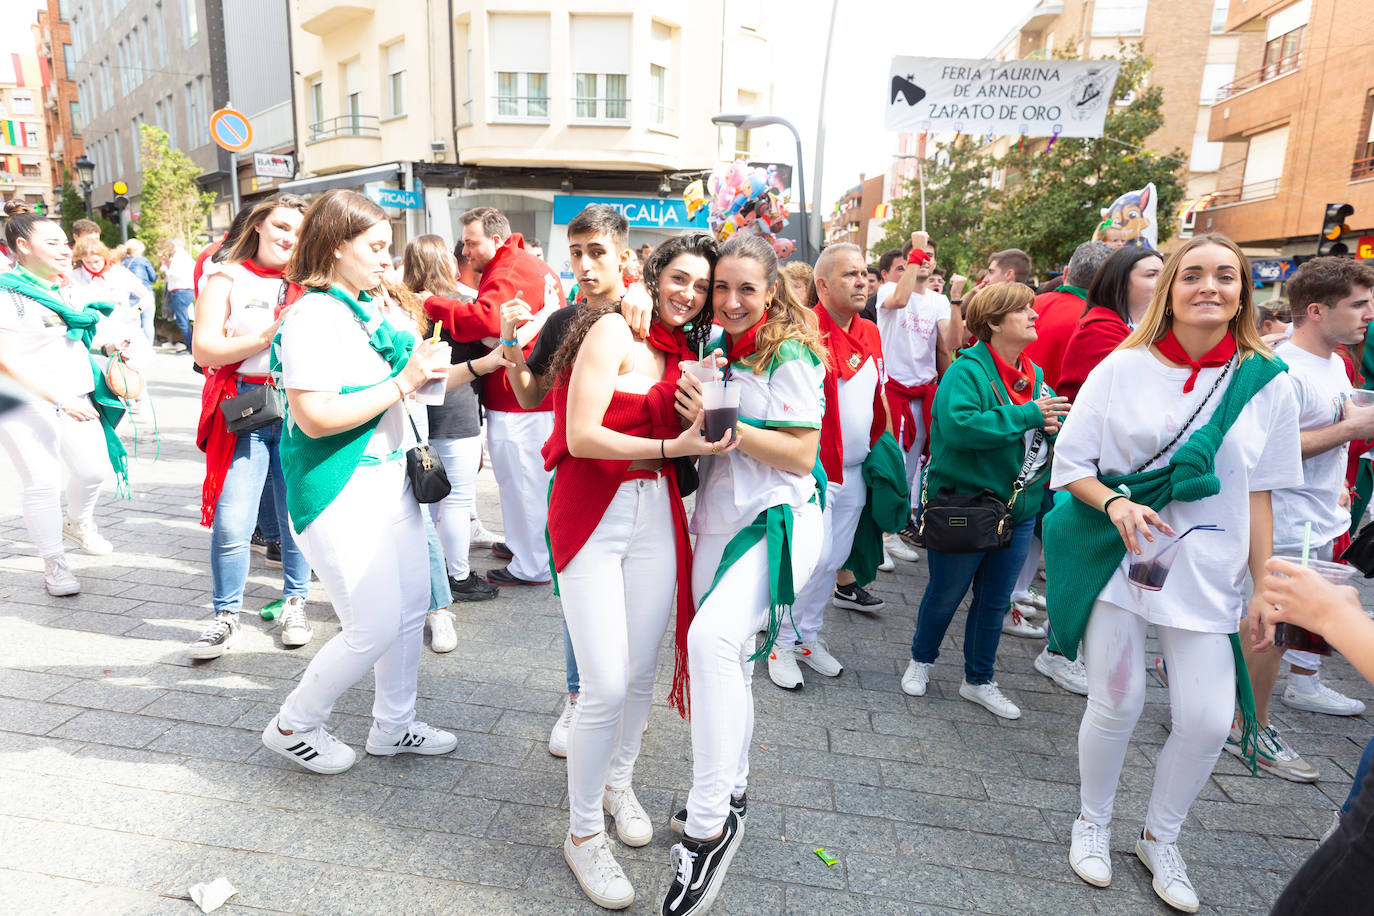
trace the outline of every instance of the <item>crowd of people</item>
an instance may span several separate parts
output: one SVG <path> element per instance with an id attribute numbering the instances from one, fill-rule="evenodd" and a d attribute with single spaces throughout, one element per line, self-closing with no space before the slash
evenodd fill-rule
<path id="1" fill-rule="evenodd" d="M 187 655 L 214 660 L 235 644 L 253 549 L 267 550 L 282 570 L 281 645 L 292 649 L 312 641 L 306 598 L 317 576 L 340 623 L 261 734 L 266 747 L 316 774 L 345 772 L 357 753 L 327 730 L 335 700 L 371 670 L 376 680 L 368 754 L 447 754 L 458 738 L 416 718 L 417 680 L 427 625 L 434 652 L 458 644 L 450 606 L 552 581 L 563 608 L 568 697 L 548 739 L 550 753 L 567 758 L 569 820 L 562 854 L 588 899 L 613 910 L 636 900 L 604 820 L 628 847 L 652 843 L 655 828 L 632 786 L 665 634 L 674 653 L 668 702 L 691 720 L 692 790 L 676 815 L 664 916 L 704 913 L 718 896 L 746 826 L 755 661 L 786 691 L 845 670 L 824 639 L 826 607 L 875 615 L 885 603 L 867 587 L 897 563 L 925 562 L 929 573 L 900 690 L 923 698 L 956 612 L 968 596 L 959 696 L 1003 719 L 1023 714 L 996 679 L 1001 636 L 1046 640 L 1033 668 L 1084 701 L 1079 740 L 1081 812 L 1065 832 L 1072 871 L 1095 887 L 1111 883 L 1110 831 L 1117 784 L 1151 675 L 1169 688 L 1171 724 L 1135 849 L 1165 903 L 1189 913 L 1201 905 L 1176 842 L 1190 807 L 1224 749 L 1266 775 L 1312 783 L 1319 774 L 1270 722 L 1270 702 L 1286 661 L 1281 703 L 1316 715 L 1359 716 L 1365 706 L 1320 681 L 1321 653 L 1274 645 L 1275 621 L 1323 633 L 1368 675 L 1371 631 L 1353 598 L 1302 567 L 1338 560 L 1365 519 L 1374 442 L 1374 399 L 1361 394 L 1374 268 L 1343 258 L 1309 259 L 1286 281 L 1284 311 L 1257 307 L 1245 254 L 1220 235 L 1189 238 L 1169 252 L 1089 240 L 1038 290 L 1025 251 L 998 250 L 974 281 L 940 267 L 936 242 L 923 232 L 869 264 L 857 245 L 830 244 L 813 264 L 783 263 L 762 238 L 687 233 L 636 251 L 623 214 L 591 204 L 566 227 L 574 293 L 499 211 L 485 206 L 461 214 L 457 247 L 423 234 L 393 260 L 390 222 L 367 196 L 335 189 L 311 201 L 280 193 L 247 208 L 197 262 L 179 239 L 163 248 L 164 302 L 205 382 L 196 442 L 206 455 L 201 522 L 210 529 L 211 619 Z M 33 400 L 0 415 L 0 440 L 21 475 L 24 520 L 53 596 L 78 593 L 62 542 L 95 554 L 114 551 L 93 520 L 110 469 L 127 489 L 127 461 L 116 426 L 143 395 L 130 384 L 151 353 L 155 270 L 136 243 L 120 253 L 12 203 L 3 233 L 15 267 L 0 275 L 0 368 L 30 390 Z M 1329 836 L 1278 905 L 1285 914 L 1356 900 L 1352 865 L 1370 857 L 1372 799 L 1362 792 L 1374 741 Z M 474 573 L 476 478 L 489 457 L 500 495 L 505 566 Z M 1163 655 L 1145 655 L 1151 625 Z"/>

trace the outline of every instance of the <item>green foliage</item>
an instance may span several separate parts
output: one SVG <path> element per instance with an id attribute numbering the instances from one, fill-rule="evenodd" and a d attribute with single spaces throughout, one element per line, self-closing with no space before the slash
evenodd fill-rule
<path id="1" fill-rule="evenodd" d="M 108 248 L 112 250 L 123 243 L 120 226 L 97 213 L 93 213 L 92 219 L 100 228 L 100 241 Z"/>
<path id="2" fill-rule="evenodd" d="M 939 246 L 939 263 L 967 273 L 985 264 L 988 253 L 1015 246 L 1028 252 L 1039 271 L 1066 263 L 1077 245 L 1090 239 L 1101 220 L 1100 210 L 1121 194 L 1154 181 L 1158 192 L 1157 217 L 1160 244 L 1167 240 L 1176 228 L 1172 216 L 1185 191 L 1181 180 L 1183 151 L 1175 149 L 1166 156 L 1141 148 L 1162 123 L 1162 88 L 1144 84 L 1152 62 L 1142 55 L 1140 45 L 1122 45 L 1119 54 L 1122 62 L 1113 98 L 1131 98 L 1129 105 L 1113 105 L 1107 114 L 1103 138 L 1057 140 L 1047 151 L 1042 141 L 1017 144 L 1000 156 L 971 137 L 937 145 L 935 158 L 926 163 L 926 227 Z M 869 248 L 874 260 L 885 248 L 901 246 L 920 225 L 920 195 L 913 183 L 906 196 L 893 201 L 895 216 L 887 222 L 888 234 Z M 992 188 L 991 178 L 995 169 L 1005 177 L 1001 188 Z M 1054 56 L 1073 56 L 1072 48 Z"/>
<path id="3" fill-rule="evenodd" d="M 137 235 L 154 253 L 162 242 L 174 237 L 183 239 L 189 251 L 194 238 L 202 232 L 216 197 L 215 193 L 201 192 L 196 181 L 202 170 L 181 151 L 170 148 L 166 131 L 148 123 L 140 126 L 142 187 L 139 204 L 140 216 Z"/>
<path id="4" fill-rule="evenodd" d="M 65 233 L 70 237 L 73 225 L 78 219 L 85 218 L 86 213 L 84 200 L 73 184 L 70 173 L 64 168 L 63 173 L 63 183 L 61 187 L 58 218 Z"/>

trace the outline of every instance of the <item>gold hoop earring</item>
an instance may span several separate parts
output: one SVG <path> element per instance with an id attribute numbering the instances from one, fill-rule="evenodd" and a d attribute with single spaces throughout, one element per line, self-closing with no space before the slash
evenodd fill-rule
<path id="1" fill-rule="evenodd" d="M 1164 310 L 1164 314 L 1166 318 L 1171 318 L 1173 314 L 1172 308 L 1170 306 L 1166 306 Z"/>

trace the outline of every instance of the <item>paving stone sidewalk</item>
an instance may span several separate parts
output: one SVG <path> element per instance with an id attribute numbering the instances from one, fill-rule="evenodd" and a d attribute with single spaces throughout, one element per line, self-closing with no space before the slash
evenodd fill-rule
<path id="1" fill-rule="evenodd" d="M 444 758 L 360 759 L 345 776 L 321 777 L 298 771 L 260 746 L 259 733 L 317 649 L 339 629 L 317 582 L 309 605 L 315 640 L 300 650 L 283 650 L 277 627 L 252 613 L 279 595 L 281 575 L 254 556 L 242 639 L 230 654 L 209 663 L 190 663 L 183 652 L 209 616 L 208 532 L 197 524 L 203 461 L 192 442 L 201 386 L 187 357 L 160 351 L 150 375 L 156 409 L 138 417 L 132 504 L 102 497 L 98 521 L 117 549 L 111 557 L 70 556 L 84 589 L 78 598 L 49 598 L 21 522 L 17 473 L 0 452 L 0 909 L 9 913 L 191 914 L 188 886 L 224 875 L 239 891 L 220 912 L 230 914 L 593 913 L 560 856 L 567 821 L 565 763 L 547 754 L 547 733 L 564 697 L 560 608 L 547 587 L 504 594 L 498 601 L 458 606 L 458 650 L 421 659 L 419 715 L 459 736 L 458 750 Z M 908 698 L 898 690 L 925 581 L 924 564 L 900 564 L 873 587 L 888 607 L 877 616 L 829 610 L 825 637 L 847 670 L 831 682 L 809 671 L 804 691 L 784 694 L 758 669 L 748 831 L 715 911 L 723 914 L 1162 913 L 1132 846 L 1150 790 L 1151 767 L 1168 732 L 1167 693 L 1154 682 L 1123 773 L 1117 804 L 1113 886 L 1101 891 L 1079 882 L 1067 864 L 1067 834 L 1077 807 L 1077 734 L 1083 701 L 1048 682 L 1031 667 L 1043 641 L 1003 637 L 997 678 L 1025 715 L 1008 723 L 960 699 L 962 617 L 957 617 L 925 698 Z M 1288 710 L 1275 700 L 1275 722 L 1322 774 L 1316 786 L 1251 777 L 1227 754 L 1195 803 L 1180 843 L 1207 913 L 1265 913 L 1343 800 L 1370 724 Z M 656 913 L 669 880 L 667 816 L 685 801 L 691 773 L 689 729 L 666 705 L 670 655 L 665 653 L 635 784 L 639 799 L 660 825 L 650 846 L 616 851 L 639 894 L 632 913 Z M 365 680 L 339 699 L 332 722 L 336 734 L 360 750 L 369 724 L 371 685 Z M 1372 703 L 1374 692 L 1343 660 L 1324 669 L 1329 684 Z M 485 471 L 479 489 L 483 521 L 499 529 L 494 483 Z M 486 552 L 473 551 L 475 569 L 497 564 Z M 829 868 L 812 852 L 819 846 L 839 859 Z"/>

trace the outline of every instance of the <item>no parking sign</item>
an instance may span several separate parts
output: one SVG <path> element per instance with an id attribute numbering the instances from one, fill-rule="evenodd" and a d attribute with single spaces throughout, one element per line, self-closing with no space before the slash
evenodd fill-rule
<path id="1" fill-rule="evenodd" d="M 237 110 L 225 107 L 216 111 L 211 115 L 210 122 L 211 135 L 217 145 L 230 152 L 239 152 L 248 148 L 252 143 L 253 133 L 251 124 L 247 117 Z"/>

